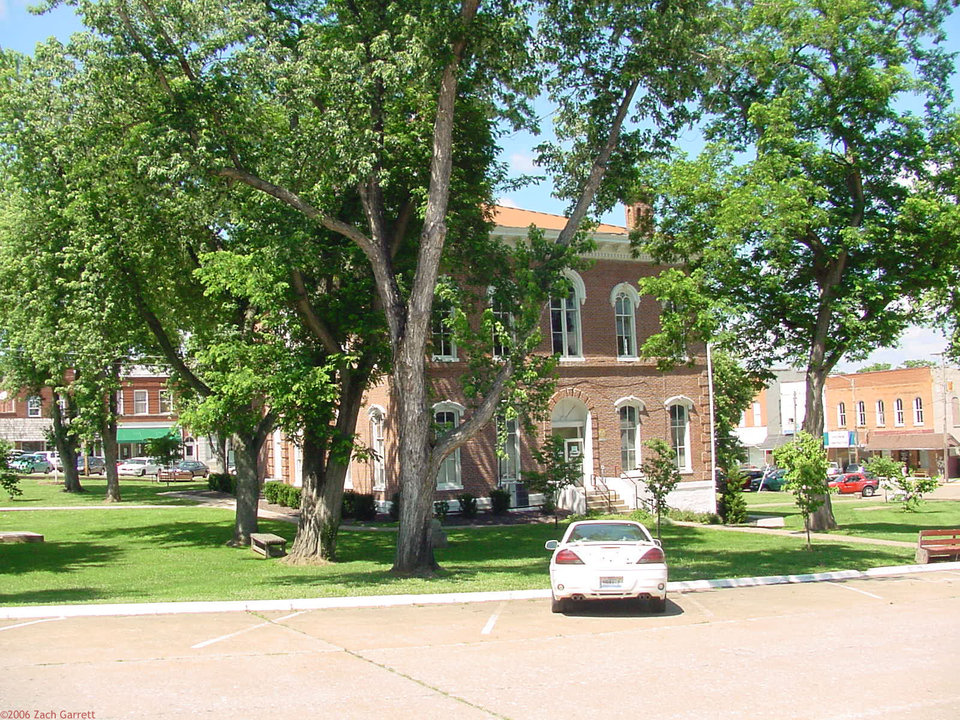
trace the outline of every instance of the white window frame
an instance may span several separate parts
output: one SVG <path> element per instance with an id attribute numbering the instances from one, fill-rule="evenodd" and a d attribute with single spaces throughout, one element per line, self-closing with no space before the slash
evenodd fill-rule
<path id="1" fill-rule="evenodd" d="M 610 299 L 614 312 L 617 355 L 619 360 L 638 360 L 638 342 L 636 324 L 636 311 L 640 303 L 639 293 L 629 283 L 620 283 L 612 289 Z"/>
<path id="2" fill-rule="evenodd" d="M 897 398 L 895 401 L 895 426 L 900 427 L 905 425 L 903 402 L 901 398 Z"/>
<path id="3" fill-rule="evenodd" d="M 862 427 L 866 426 L 866 415 L 865 402 L 861 400 L 857 402 L 855 410 L 856 414 L 856 427 Z"/>
<path id="4" fill-rule="evenodd" d="M 143 389 L 134 389 L 134 415 L 149 415 L 149 394 L 147 390 Z M 142 404 L 144 409 L 141 411 L 137 408 Z"/>
<path id="5" fill-rule="evenodd" d="M 585 301 L 585 286 L 579 274 L 568 270 L 563 273 L 569 284 L 569 291 L 564 297 L 550 297 L 550 331 L 552 352 L 559 356 L 561 360 L 583 360 L 582 325 L 581 307 Z"/>
<path id="6" fill-rule="evenodd" d="M 620 436 L 620 450 L 621 472 L 628 473 L 638 470 L 642 462 L 641 428 L 640 419 L 641 405 L 635 402 L 624 402 L 617 407 L 618 421 Z M 632 419 L 632 428 L 624 423 Z M 632 455 L 632 464 L 629 460 Z"/>
<path id="7" fill-rule="evenodd" d="M 460 449 L 459 447 L 444 459 L 438 472 L 436 483 L 436 490 L 462 490 L 462 474 Z M 455 402 L 445 401 L 434 405 L 432 409 L 432 416 L 435 432 L 437 436 L 449 426 L 445 419 L 441 420 L 438 416 L 442 414 L 447 415 L 452 415 L 452 428 L 460 425 L 465 407 Z"/>
<path id="8" fill-rule="evenodd" d="M 498 442 L 503 436 L 503 444 L 498 455 L 498 481 L 501 486 L 507 483 L 518 482 L 521 477 L 521 463 L 519 421 L 515 418 L 508 419 L 502 414 L 497 416 L 496 424 L 498 435 Z"/>
<path id="9" fill-rule="evenodd" d="M 885 405 L 883 400 L 878 400 L 876 403 L 876 423 L 878 427 L 885 427 Z"/>
<path id="10" fill-rule="evenodd" d="M 432 360 L 440 362 L 458 362 L 457 346 L 453 336 L 452 320 L 456 309 L 452 306 L 437 300 L 434 307 L 431 328 L 433 344 Z"/>
<path id="11" fill-rule="evenodd" d="M 840 402 L 837 406 L 837 419 L 838 427 L 846 427 L 846 408 L 844 402 Z"/>
<path id="12" fill-rule="evenodd" d="M 368 414 L 370 425 L 370 445 L 372 453 L 372 489 L 376 491 L 384 491 L 386 487 L 386 468 L 384 427 L 386 414 L 382 407 L 374 406 L 369 409 Z"/>
<path id="13" fill-rule="evenodd" d="M 160 414 L 173 415 L 173 395 L 171 390 L 159 390 L 159 406 Z"/>
<path id="14" fill-rule="evenodd" d="M 762 427 L 762 410 L 761 403 L 757 402 L 752 403 L 753 415 L 753 427 Z"/>
<path id="15" fill-rule="evenodd" d="M 692 473 L 691 420 L 690 416 L 694 405 L 693 401 L 683 396 L 679 396 L 666 400 L 665 405 L 668 415 L 670 434 L 670 444 L 674 451 L 676 463 L 680 474 Z M 676 422 L 675 413 L 681 410 L 683 425 L 681 426 Z M 682 426 L 682 434 L 677 432 Z"/>
<path id="16" fill-rule="evenodd" d="M 37 418 L 42 417 L 42 398 L 38 395 L 28 396 L 26 405 L 27 411 L 27 417 L 32 418 Z"/>
<path id="17" fill-rule="evenodd" d="M 495 324 L 492 331 L 492 357 L 500 359 L 505 356 L 504 351 L 506 348 L 500 340 L 504 333 L 508 335 L 512 337 L 514 333 L 515 321 L 512 313 L 508 310 L 498 305 L 492 298 L 492 288 L 490 288 L 491 299 L 490 304 L 493 319 Z M 503 329 L 505 333 L 498 332 L 497 324 Z"/>
<path id="18" fill-rule="evenodd" d="M 913 400 L 914 422 L 914 426 L 920 426 L 924 424 L 924 420 L 923 403 L 922 398 L 918 396 Z"/>

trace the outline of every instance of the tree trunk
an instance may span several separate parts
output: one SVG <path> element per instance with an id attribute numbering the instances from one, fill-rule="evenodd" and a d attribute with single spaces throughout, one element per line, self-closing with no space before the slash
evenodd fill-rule
<path id="1" fill-rule="evenodd" d="M 112 407 L 108 419 L 103 423 L 102 438 L 105 468 L 105 476 L 107 485 L 105 502 L 121 502 L 121 496 L 119 478 L 117 471 L 118 449 L 115 407 Z M 111 392 L 111 406 L 115 406 L 116 400 L 116 394 Z"/>
<path id="2" fill-rule="evenodd" d="M 64 474 L 64 491 L 74 493 L 84 492 L 80 479 L 76 461 L 77 456 L 75 440 L 69 436 L 69 431 L 60 405 L 61 397 L 58 393 L 54 393 L 52 406 L 53 434 L 54 443 L 60 458 Z"/>
<path id="3" fill-rule="evenodd" d="M 337 561 L 337 537 L 342 518 L 342 501 L 345 481 L 349 465 L 353 436 L 369 374 L 362 370 L 354 374 L 344 370 L 341 385 L 341 404 L 338 412 L 335 436 L 331 442 L 315 438 L 308 427 L 304 431 L 303 454 L 303 483 L 298 531 L 289 555 L 289 562 L 296 564 L 323 561 Z"/>
<path id="4" fill-rule="evenodd" d="M 823 394 L 826 378 L 830 370 L 822 364 L 815 366 L 808 367 L 806 374 L 806 411 L 803 425 L 803 429 L 815 438 L 823 438 L 824 422 Z M 837 524 L 833 514 L 830 494 L 822 495 L 823 503 L 815 512 L 810 515 L 808 531 L 823 531 L 837 529 Z"/>
<path id="5" fill-rule="evenodd" d="M 398 411 L 398 433 L 399 477 L 402 500 L 395 561 L 392 572 L 401 575 L 432 576 L 439 567 L 434 556 L 430 535 L 430 528 L 436 484 L 436 472 L 430 473 L 430 443 L 431 421 L 426 402 L 425 364 L 422 360 L 395 366 L 394 404 Z"/>
<path id="6" fill-rule="evenodd" d="M 256 434 L 234 434 L 235 458 L 237 475 L 236 492 L 236 512 L 234 536 L 229 545 L 234 546 L 248 546 L 250 542 L 250 535 L 258 531 L 258 509 L 260 489 L 259 474 L 259 459 L 262 443 Z"/>

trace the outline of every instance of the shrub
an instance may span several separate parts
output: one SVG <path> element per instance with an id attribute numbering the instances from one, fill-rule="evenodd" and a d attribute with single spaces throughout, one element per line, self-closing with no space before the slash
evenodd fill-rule
<path id="1" fill-rule="evenodd" d="M 285 492 L 283 489 L 285 485 L 279 482 L 269 482 L 264 484 L 263 489 L 263 495 L 269 504 L 280 504 L 279 501 L 280 493 Z"/>
<path id="2" fill-rule="evenodd" d="M 211 473 L 208 477 L 208 487 L 210 490 L 228 493 L 234 495 L 236 494 L 236 477 L 227 473 Z"/>
<path id="3" fill-rule="evenodd" d="M 393 493 L 389 510 L 390 519 L 395 521 L 399 519 L 401 504 L 401 493 L 398 491 Z"/>
<path id="4" fill-rule="evenodd" d="M 491 502 L 491 510 L 494 515 L 500 515 L 504 514 L 509 510 L 511 498 L 511 492 L 497 488 L 492 490 L 489 495 Z"/>
<path id="5" fill-rule="evenodd" d="M 281 504 L 289 508 L 299 509 L 301 503 L 302 489 L 288 485 L 284 485 L 285 489 L 280 496 Z"/>
<path id="6" fill-rule="evenodd" d="M 356 498 L 355 515 L 356 519 L 363 521 L 370 521 L 376 519 L 377 511 L 376 500 L 372 494 L 358 494 Z"/>
<path id="7" fill-rule="evenodd" d="M 469 493 L 464 493 L 457 496 L 460 507 L 461 514 L 466 518 L 475 518 L 477 514 L 477 501 L 476 497 Z"/>
<path id="8" fill-rule="evenodd" d="M 449 512 L 449 502 L 445 500 L 434 501 L 434 516 L 442 523 L 445 521 Z"/>
<path id="9" fill-rule="evenodd" d="M 719 480 L 720 490 L 717 506 L 719 516 L 725 524 L 741 524 L 747 521 L 747 507 L 742 491 L 743 478 L 738 468 L 733 470 L 729 478 Z"/>
<path id="10" fill-rule="evenodd" d="M 342 501 L 341 514 L 342 518 L 356 518 L 357 504 L 360 494 L 353 490 L 345 490 L 342 497 Z"/>

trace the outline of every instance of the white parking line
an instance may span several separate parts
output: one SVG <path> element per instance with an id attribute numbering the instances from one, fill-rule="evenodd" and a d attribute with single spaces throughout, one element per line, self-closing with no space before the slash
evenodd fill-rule
<path id="1" fill-rule="evenodd" d="M 64 617 L 55 617 L 53 618 L 48 618 L 36 620 L 28 622 L 20 623 L 0 628 L 0 632 L 10 630 L 27 626 L 39 623 L 61 620 L 67 619 Z"/>
<path id="2" fill-rule="evenodd" d="M 834 582 L 828 583 L 828 584 L 867 596 L 875 599 L 882 600 L 882 597 L 873 593 L 850 586 L 842 583 Z"/>
<path id="3" fill-rule="evenodd" d="M 196 644 L 190 647 L 193 649 L 200 649 L 206 647 L 224 640 L 230 639 L 253 630 L 274 624 L 268 621 L 231 633 Z"/>
<path id="4" fill-rule="evenodd" d="M 501 602 L 495 611 L 488 620 L 481 632 L 481 635 L 489 635 L 492 631 L 501 613 L 505 606 L 505 602 Z"/>

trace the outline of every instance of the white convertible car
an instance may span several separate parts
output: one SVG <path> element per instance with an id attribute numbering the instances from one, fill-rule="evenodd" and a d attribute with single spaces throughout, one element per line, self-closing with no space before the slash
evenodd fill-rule
<path id="1" fill-rule="evenodd" d="M 616 599 L 645 601 L 653 612 L 661 613 L 665 610 L 668 572 L 663 551 L 660 545 L 640 523 L 624 520 L 594 520 L 571 523 L 561 541 L 551 540 L 545 544 L 546 549 L 554 551 L 550 564 L 550 577 L 552 592 L 552 610 L 556 613 L 565 611 L 569 601 Z"/>

